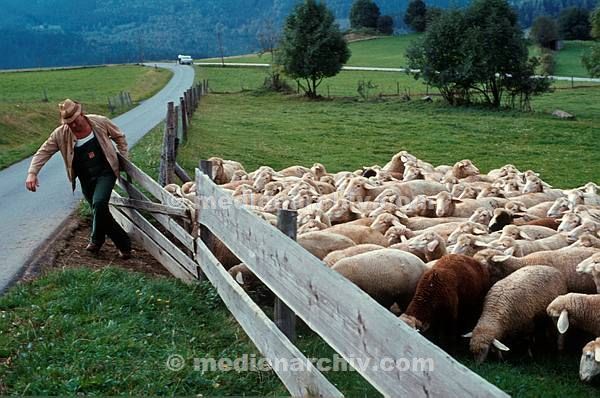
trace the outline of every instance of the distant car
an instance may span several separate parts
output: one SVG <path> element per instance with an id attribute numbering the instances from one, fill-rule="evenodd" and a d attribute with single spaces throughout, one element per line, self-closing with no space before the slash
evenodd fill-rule
<path id="1" fill-rule="evenodd" d="M 193 64 L 193 60 L 191 56 L 187 55 L 178 55 L 178 63 L 184 65 L 191 65 Z"/>

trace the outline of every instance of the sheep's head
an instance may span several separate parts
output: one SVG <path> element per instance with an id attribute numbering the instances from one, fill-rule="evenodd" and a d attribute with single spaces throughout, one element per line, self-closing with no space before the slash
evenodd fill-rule
<path id="1" fill-rule="evenodd" d="M 371 226 L 372 229 L 378 231 L 383 234 L 392 226 L 405 226 L 400 223 L 399 219 L 395 216 L 391 214 L 387 213 L 382 213 L 376 217 Z"/>
<path id="2" fill-rule="evenodd" d="M 403 242 L 415 236 L 414 232 L 409 229 L 403 225 L 393 226 L 388 229 L 385 233 L 385 237 L 388 241 L 390 245 L 398 243 Z"/>
<path id="3" fill-rule="evenodd" d="M 449 171 L 441 180 L 440 182 L 445 185 L 446 188 L 450 191 L 452 190 L 455 185 L 459 184 L 459 180 L 453 175 L 451 171 Z"/>
<path id="4" fill-rule="evenodd" d="M 271 182 L 273 179 L 273 173 L 267 170 L 264 170 L 256 174 L 253 185 L 258 192 L 262 192 L 264 189 L 267 183 Z"/>
<path id="5" fill-rule="evenodd" d="M 582 204 L 584 204 L 585 200 L 584 192 L 576 189 L 575 190 L 571 190 L 567 195 L 567 200 L 569 204 L 569 208 L 572 209 L 577 205 Z"/>
<path id="6" fill-rule="evenodd" d="M 297 233 L 299 235 L 304 233 L 323 230 L 329 227 L 328 226 L 328 225 L 316 219 L 310 219 L 300 227 L 298 228 Z"/>
<path id="7" fill-rule="evenodd" d="M 568 293 L 568 294 L 556 297 L 548 306 L 547 309 L 547 314 L 552 318 L 557 319 L 557 328 L 560 334 L 565 334 L 569 327 L 569 317 L 568 308 L 573 296 L 577 293 Z"/>
<path id="8" fill-rule="evenodd" d="M 514 213 L 506 209 L 502 208 L 495 208 L 493 214 L 493 216 L 489 223 L 489 228 L 490 232 L 501 231 L 504 227 L 504 226 L 508 225 L 512 223 L 515 217 L 519 217 L 523 215 L 523 213 Z"/>
<path id="9" fill-rule="evenodd" d="M 330 219 L 332 224 L 341 223 L 357 219 L 363 217 L 363 212 L 352 202 L 348 200 L 344 199 L 339 199 L 326 213 Z"/>
<path id="10" fill-rule="evenodd" d="M 576 227 L 580 225 L 582 220 L 580 216 L 574 213 L 565 213 L 562 218 L 560 224 L 557 229 L 558 232 L 569 232 L 576 228 Z"/>
<path id="11" fill-rule="evenodd" d="M 541 179 L 540 179 L 536 177 L 530 177 L 532 178 L 528 178 L 522 192 L 523 192 L 523 194 L 529 193 L 544 192 L 544 185 Z"/>
<path id="12" fill-rule="evenodd" d="M 315 177 L 319 180 L 326 174 L 326 170 L 324 165 L 320 163 L 314 163 L 312 167 L 311 166 L 311 171 Z"/>
<path id="13" fill-rule="evenodd" d="M 443 217 L 450 216 L 454 211 L 455 205 L 461 202 L 461 200 L 453 198 L 449 192 L 442 191 L 435 196 L 436 206 L 436 215 L 439 217 Z"/>
<path id="14" fill-rule="evenodd" d="M 589 233 L 582 233 L 584 234 L 580 235 L 576 242 L 570 245 L 572 246 L 570 247 L 583 247 L 596 248 L 600 248 L 600 237 L 599 239 L 596 235 Z"/>
<path id="15" fill-rule="evenodd" d="M 505 196 L 504 191 L 499 187 L 492 186 L 484 188 L 478 195 L 477 198 L 492 197 L 504 198 Z"/>
<path id="16" fill-rule="evenodd" d="M 595 273 L 600 274 L 600 253 L 597 253 L 592 256 L 584 260 L 577 265 L 576 270 L 579 273 L 591 274 Z"/>
<path id="17" fill-rule="evenodd" d="M 593 182 L 588 182 L 588 183 L 584 185 L 583 189 L 586 193 L 594 195 L 600 193 L 600 186 Z"/>
<path id="18" fill-rule="evenodd" d="M 594 221 L 588 219 L 584 219 L 581 224 L 569 232 L 567 236 L 567 242 L 571 243 L 575 242 L 582 234 L 586 233 L 593 234 L 600 230 L 600 225 Z"/>
<path id="19" fill-rule="evenodd" d="M 463 234 L 481 235 L 485 235 L 488 233 L 488 229 L 486 225 L 470 221 L 468 221 L 458 225 L 458 227 L 449 235 L 448 239 L 448 243 L 452 244 L 456 243 L 459 236 Z"/>
<path id="20" fill-rule="evenodd" d="M 431 199 L 424 195 L 418 195 L 407 205 L 403 209 L 407 216 L 412 217 L 410 216 L 425 215 L 428 210 L 435 208 L 435 202 Z"/>
<path id="21" fill-rule="evenodd" d="M 370 190 L 376 189 L 376 186 L 365 177 L 353 177 L 348 183 L 344 191 L 343 195 L 344 199 L 351 201 L 364 201 L 369 195 Z"/>
<path id="22" fill-rule="evenodd" d="M 473 199 L 477 198 L 479 193 L 478 190 L 470 186 L 468 186 L 464 188 L 464 189 L 458 197 L 460 199 Z"/>
<path id="23" fill-rule="evenodd" d="M 180 187 L 176 184 L 170 183 L 172 184 L 169 184 L 165 185 L 164 189 L 168 192 L 173 195 L 175 195 L 180 191 Z"/>
<path id="24" fill-rule="evenodd" d="M 580 379 L 585 382 L 589 382 L 593 380 L 596 376 L 600 375 L 600 337 L 593 341 L 592 341 L 585 346 L 582 351 L 582 358 L 581 356 L 579 375 L 580 373 Z"/>
<path id="25" fill-rule="evenodd" d="M 504 351 L 509 351 L 510 349 L 496 338 L 495 337 L 495 331 L 491 328 L 477 326 L 474 331 L 466 334 L 462 336 L 470 339 L 470 350 L 477 364 L 481 364 L 486 360 L 490 350 L 492 348 L 499 352 Z"/>
<path id="26" fill-rule="evenodd" d="M 413 166 L 410 166 L 405 168 L 403 175 L 403 181 L 408 181 L 420 179 L 424 179 L 424 177 L 422 173 L 422 170 L 417 167 Z"/>
<path id="27" fill-rule="evenodd" d="M 563 197 L 564 198 L 560 198 L 556 199 L 550 208 L 546 213 L 548 217 L 555 217 L 555 218 L 559 217 L 570 210 L 569 200 L 568 199 Z"/>
<path id="28" fill-rule="evenodd" d="M 233 173 L 231 181 L 237 181 L 248 180 L 249 178 L 248 174 L 243 170 L 235 170 Z"/>
<path id="29" fill-rule="evenodd" d="M 466 187 L 466 185 L 462 183 L 457 183 L 452 186 L 450 190 L 452 197 L 458 197 L 465 191 Z"/>
<path id="30" fill-rule="evenodd" d="M 228 272 L 234 279 L 238 284 L 244 288 L 244 290 L 250 290 L 256 287 L 258 280 L 256 277 L 244 263 L 241 263 L 229 269 Z"/>
<path id="31" fill-rule="evenodd" d="M 501 238 L 523 239 L 526 240 L 535 240 L 525 232 L 521 230 L 518 226 L 514 225 L 506 225 L 502 230 Z"/>
<path id="32" fill-rule="evenodd" d="M 471 160 L 466 159 L 456 163 L 453 167 L 453 173 L 458 179 L 465 178 L 471 176 L 478 175 L 480 172 L 478 168 L 473 164 Z"/>
<path id="33" fill-rule="evenodd" d="M 441 246 L 445 247 L 445 243 L 443 239 L 440 235 L 434 232 L 430 231 L 431 232 L 426 232 L 419 235 L 410 240 L 408 244 L 410 249 L 413 250 L 424 253 L 433 253 Z"/>
<path id="34" fill-rule="evenodd" d="M 470 222 L 476 223 L 484 225 L 488 225 L 488 224 L 492 218 L 493 214 L 491 209 L 485 207 L 481 207 L 476 209 L 469 219 Z"/>
<path id="35" fill-rule="evenodd" d="M 272 197 L 280 193 L 285 190 L 285 186 L 282 182 L 278 181 L 274 181 L 267 183 L 264 187 L 264 195 L 267 196 Z M 252 186 L 256 189 L 256 184 Z"/>
<path id="36" fill-rule="evenodd" d="M 404 220 L 408 219 L 405 213 L 393 203 L 384 203 L 379 204 L 379 207 L 371 211 L 368 215 L 370 217 L 376 217 L 382 214 L 386 213 L 391 214 L 395 216 L 400 220 Z"/>
<path id="37" fill-rule="evenodd" d="M 488 247 L 487 243 L 479 240 L 477 236 L 470 234 L 462 234 L 458 236 L 458 237 L 451 254 L 474 255 L 478 251 Z"/>
<path id="38" fill-rule="evenodd" d="M 506 255 L 512 255 L 516 246 L 516 241 L 513 237 L 504 236 L 488 244 L 490 248 L 492 248 L 501 251 Z"/>
<path id="39" fill-rule="evenodd" d="M 399 318 L 401 320 L 413 329 L 417 330 L 418 331 L 424 332 L 428 330 L 430 326 L 429 323 L 423 322 L 411 315 L 402 314 Z"/>

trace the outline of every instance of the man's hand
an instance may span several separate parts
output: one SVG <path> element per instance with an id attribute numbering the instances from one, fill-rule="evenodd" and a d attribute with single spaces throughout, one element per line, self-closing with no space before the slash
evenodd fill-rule
<path id="1" fill-rule="evenodd" d="M 37 187 L 39 187 L 39 184 L 38 179 L 36 174 L 30 173 L 29 173 L 26 180 L 26 187 L 29 191 L 36 192 Z"/>

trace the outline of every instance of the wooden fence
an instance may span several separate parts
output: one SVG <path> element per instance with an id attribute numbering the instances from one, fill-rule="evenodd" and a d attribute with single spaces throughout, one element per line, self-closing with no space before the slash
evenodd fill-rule
<path id="1" fill-rule="evenodd" d="M 204 160 L 195 172 L 197 207 L 193 212 L 130 161 L 119 157 L 127 177 L 117 182 L 129 197 L 113 194 L 110 211 L 121 226 L 176 277 L 189 284 L 207 278 L 216 289 L 225 304 L 259 350 L 273 364 L 294 363 L 302 366 L 274 366 L 274 370 L 292 396 L 342 397 L 342 393 L 315 367 L 293 343 L 293 320 L 298 316 L 344 358 L 372 385 L 385 396 L 414 396 L 507 397 L 505 393 L 465 367 L 406 325 L 356 286 L 329 268 L 294 241 L 296 223 L 292 212 L 279 213 L 279 230 L 234 202 L 230 196 L 211 180 L 211 163 Z M 210 249 L 214 239 L 220 239 L 277 297 L 275 321 L 271 320 L 221 265 Z M 432 361 L 433 369 L 401 369 L 395 365 L 407 360 L 412 363 L 418 358 Z M 150 214 L 158 223 L 160 230 L 141 214 Z"/>

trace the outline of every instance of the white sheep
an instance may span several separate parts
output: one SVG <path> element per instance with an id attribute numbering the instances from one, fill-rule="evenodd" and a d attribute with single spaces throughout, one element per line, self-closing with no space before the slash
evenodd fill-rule
<path id="1" fill-rule="evenodd" d="M 551 317 L 557 319 L 557 329 L 562 334 L 566 333 L 571 326 L 596 336 L 600 335 L 600 294 L 592 294 L 568 293 L 555 298 L 547 307 L 547 314 Z"/>
<path id="2" fill-rule="evenodd" d="M 381 249 L 360 254 L 342 259 L 335 264 L 332 269 L 347 278 L 388 309 L 394 303 L 398 303 L 403 309 L 408 303 L 414 294 L 418 282 L 426 268 L 425 264 L 417 257 L 409 253 L 392 249 Z"/>
<path id="3" fill-rule="evenodd" d="M 344 249 L 355 245 L 354 241 L 345 236 L 334 233 L 321 231 L 317 231 L 315 232 L 310 232 L 299 235 L 298 234 L 297 241 L 302 247 L 321 260 L 332 251 Z"/>
<path id="4" fill-rule="evenodd" d="M 591 382 L 594 378 L 600 374 L 600 336 L 598 338 L 590 342 L 583 348 L 580 363 L 580 369 L 579 371 L 580 379 L 585 382 Z"/>
<path id="5" fill-rule="evenodd" d="M 599 294 L 600 292 L 600 253 L 597 253 L 584 260 L 577 265 L 576 270 L 579 273 L 584 274 L 588 274 L 592 276 L 596 285 L 596 289 Z"/>
<path id="6" fill-rule="evenodd" d="M 344 224 L 337 224 L 322 231 L 326 232 L 338 234 L 348 237 L 356 244 L 375 244 L 386 247 L 388 245 L 388 241 L 382 233 L 368 226 Z"/>
<path id="7" fill-rule="evenodd" d="M 445 240 L 438 234 L 434 232 L 427 232 L 414 237 L 408 241 L 408 246 L 411 251 L 418 251 L 423 253 L 427 262 L 436 260 L 447 254 Z"/>
<path id="8" fill-rule="evenodd" d="M 560 249 L 568 246 L 569 242 L 566 235 L 560 234 L 556 234 L 546 238 L 537 240 L 517 240 L 511 237 L 507 236 L 502 237 L 494 241 L 489 243 L 489 247 L 503 251 L 505 254 L 512 255 L 516 257 L 523 257 L 535 252 L 548 251 Z"/>
<path id="9" fill-rule="evenodd" d="M 567 286 L 563 275 L 556 269 L 545 266 L 527 266 L 515 272 L 493 285 L 486 296 L 481 316 L 473 331 L 464 336 L 470 338 L 470 349 L 477 363 L 485 362 L 491 346 L 500 351 L 509 351 L 509 348 L 501 341 L 510 336 L 529 337 L 535 329 L 535 320 L 545 314 L 548 305 L 556 296 L 567 293 Z"/>
<path id="10" fill-rule="evenodd" d="M 323 261 L 328 267 L 332 267 L 339 261 L 344 258 L 351 257 L 360 254 L 376 250 L 384 249 L 384 247 L 379 245 L 371 244 L 360 244 L 358 245 L 349 247 L 345 249 L 333 251 L 326 256 Z"/>
<path id="11" fill-rule="evenodd" d="M 391 245 L 407 241 L 415 236 L 415 233 L 403 225 L 398 226 L 392 226 L 385 232 L 385 236 L 388 241 L 389 245 Z"/>

